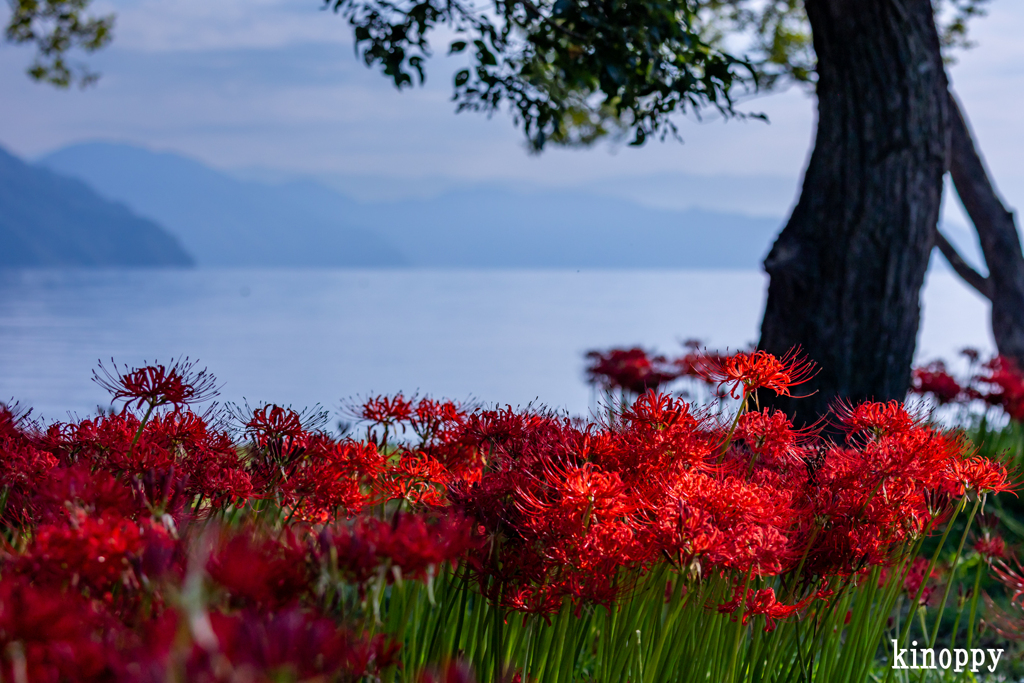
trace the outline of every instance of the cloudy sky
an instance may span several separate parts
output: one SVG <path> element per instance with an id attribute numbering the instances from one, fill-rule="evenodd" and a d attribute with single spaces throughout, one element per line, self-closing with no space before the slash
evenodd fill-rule
<path id="1" fill-rule="evenodd" d="M 797 89 L 753 101 L 748 107 L 767 113 L 772 123 L 710 120 L 682 122 L 685 144 L 652 142 L 642 149 L 606 146 L 586 151 L 551 150 L 538 157 L 526 154 L 520 135 L 508 118 L 455 113 L 449 100 L 452 64 L 439 59 L 430 65 L 427 87 L 397 92 L 381 75 L 366 68 L 353 54 L 349 29 L 342 18 L 322 10 L 318 0 L 102 0 L 98 8 L 118 14 L 114 45 L 88 60 L 104 77 L 88 91 L 59 91 L 29 82 L 23 73 L 32 56 L 29 49 L 0 44 L 0 145 L 30 159 L 71 143 L 97 139 L 123 142 L 190 155 L 216 167 L 267 177 L 277 174 L 314 175 L 365 197 L 421 195 L 459 184 L 490 182 L 508 185 L 622 187 L 649 204 L 735 210 L 782 217 L 792 201 L 813 134 L 814 100 Z M 979 47 L 962 55 L 950 72 L 999 186 L 1013 206 L 1024 204 L 1024 128 L 1019 123 L 1024 71 L 1024 3 L 994 0 L 989 16 L 972 26 Z M 682 175 L 773 180 L 765 187 L 791 189 L 757 194 L 707 192 L 700 183 L 678 183 Z M 0 2 L 0 20 L 8 9 Z"/>

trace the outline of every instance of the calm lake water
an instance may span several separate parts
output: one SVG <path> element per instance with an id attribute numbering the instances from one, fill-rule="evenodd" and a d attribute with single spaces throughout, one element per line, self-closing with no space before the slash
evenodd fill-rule
<path id="1" fill-rule="evenodd" d="M 276 402 L 300 407 L 319 402 L 333 411 L 345 398 L 397 391 L 516 405 L 537 401 L 581 415 L 590 411 L 591 392 L 583 380 L 583 355 L 588 349 L 635 345 L 675 354 L 681 340 L 697 337 L 713 348 L 739 348 L 756 339 L 767 277 L 754 271 L 471 271 L 365 270 L 197 270 L 189 271 L 0 271 L 0 400 L 13 398 L 48 420 L 67 418 L 69 412 L 84 416 L 110 400 L 89 378 L 99 358 L 132 364 L 186 355 L 199 359 L 223 382 L 222 399 Z M 991 349 L 985 303 L 946 272 L 931 272 L 924 294 L 924 321 L 919 343 L 919 358 L 948 357 L 966 344 Z"/>

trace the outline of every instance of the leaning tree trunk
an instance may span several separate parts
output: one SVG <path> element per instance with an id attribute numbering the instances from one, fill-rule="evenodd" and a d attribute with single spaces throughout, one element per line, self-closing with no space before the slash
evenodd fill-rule
<path id="1" fill-rule="evenodd" d="M 818 122 L 815 146 L 805 174 L 801 198 L 763 265 L 771 278 L 759 347 L 779 355 L 798 345 L 820 368 L 818 375 L 797 394 L 815 393 L 795 400 L 781 397 L 773 404 L 787 411 L 798 424 L 814 421 L 838 399 L 858 400 L 904 398 L 908 386 L 920 315 L 919 296 L 934 239 L 947 160 L 949 117 L 946 79 L 930 0 L 805 0 L 818 62 Z"/>
<path id="2" fill-rule="evenodd" d="M 1024 256 L 1013 213 L 1007 210 L 998 196 L 975 145 L 970 129 L 955 98 L 950 93 L 951 127 L 950 171 L 957 192 L 977 231 L 989 274 L 987 278 L 980 275 L 964 263 L 941 234 L 937 236 L 938 246 L 954 268 L 966 281 L 992 302 L 991 325 L 998 352 L 1014 360 L 1020 367 L 1024 367 Z"/>

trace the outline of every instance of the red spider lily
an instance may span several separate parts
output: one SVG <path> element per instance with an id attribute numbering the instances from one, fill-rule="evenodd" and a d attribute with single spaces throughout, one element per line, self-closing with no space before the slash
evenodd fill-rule
<path id="1" fill-rule="evenodd" d="M 703 363 L 705 358 L 712 357 L 718 358 L 718 354 L 711 353 L 701 350 L 703 345 L 701 341 L 696 339 L 688 339 L 681 344 L 687 349 L 687 353 L 672 362 L 678 369 L 681 375 L 695 378 L 704 379 L 699 369 Z"/>
<path id="2" fill-rule="evenodd" d="M 709 357 L 702 362 L 700 371 L 706 379 L 719 385 L 731 384 L 729 392 L 732 397 L 737 399 L 751 395 L 759 389 L 769 389 L 780 395 L 791 396 L 790 389 L 810 380 L 816 372 L 815 364 L 801 355 L 799 348 L 794 348 L 780 358 L 761 350 L 748 353 L 740 352 L 731 356 L 719 357 Z"/>
<path id="3" fill-rule="evenodd" d="M 407 399 L 401 394 L 393 396 L 387 396 L 381 395 L 367 399 L 361 408 L 360 415 L 362 419 L 381 425 L 388 425 L 409 420 L 413 414 L 413 402 Z"/>
<path id="4" fill-rule="evenodd" d="M 584 527 L 621 518 L 635 512 L 638 501 L 629 496 L 619 475 L 615 472 L 605 473 L 592 463 L 586 463 L 579 467 L 571 466 L 560 467 L 553 463 L 544 463 L 544 487 L 550 487 L 551 500 L 546 502 L 536 498 L 536 487 L 520 485 L 516 491 L 519 495 L 516 504 L 527 516 L 540 515 L 562 518 Z"/>
<path id="5" fill-rule="evenodd" d="M 468 520 L 451 517 L 443 517 L 432 520 L 420 515 L 398 515 L 390 526 L 375 525 L 374 532 L 378 556 L 389 559 L 392 566 L 400 567 L 403 575 L 412 578 L 424 578 L 429 569 L 447 562 L 454 564 L 463 556 L 466 551 L 476 545 L 472 535 L 472 523 Z"/>
<path id="6" fill-rule="evenodd" d="M 273 443 L 292 442 L 302 438 L 306 434 L 301 415 L 297 412 L 289 408 L 269 404 L 253 410 L 251 418 L 245 423 L 246 434 L 260 447 L 265 447 Z"/>
<path id="7" fill-rule="evenodd" d="M 773 587 L 759 590 L 748 589 L 745 602 L 743 600 L 742 589 L 737 586 L 736 593 L 731 601 L 719 605 L 717 609 L 721 613 L 731 614 L 739 608 L 741 603 L 745 603 L 742 623 L 746 624 L 752 616 L 764 616 L 766 621 L 765 632 L 772 632 L 777 626 L 777 620 L 786 619 L 805 607 L 815 597 L 814 593 L 793 605 L 788 605 L 778 602 Z"/>
<path id="8" fill-rule="evenodd" d="M 410 423 L 414 431 L 421 439 L 425 443 L 437 437 L 443 437 L 445 431 L 458 426 L 465 418 L 465 413 L 456 403 L 449 401 L 436 401 L 429 398 L 423 398 L 417 402 L 410 418 Z"/>
<path id="9" fill-rule="evenodd" d="M 964 492 L 971 491 L 981 494 L 990 492 L 997 493 L 1010 491 L 1014 488 L 1005 465 L 982 457 L 971 457 L 951 462 L 952 478 L 961 485 Z"/>
<path id="10" fill-rule="evenodd" d="M 960 350 L 959 354 L 967 358 L 970 363 L 976 363 L 979 359 L 981 354 L 977 349 L 970 347 L 966 347 Z"/>
<path id="11" fill-rule="evenodd" d="M 421 674 L 418 683 L 476 683 L 477 679 L 472 670 L 468 665 L 462 662 L 449 662 L 437 669 L 432 668 L 425 671 Z M 513 679 L 510 683 L 520 683 Z"/>
<path id="12" fill-rule="evenodd" d="M 445 503 L 447 487 L 454 479 L 450 468 L 429 455 L 421 452 L 403 450 L 398 460 L 377 479 L 383 495 L 387 500 L 402 500 L 415 505 L 437 506 Z"/>
<path id="13" fill-rule="evenodd" d="M 156 364 L 130 369 L 126 366 L 122 372 L 113 361 L 113 369 L 109 370 L 100 362 L 98 371 L 93 372 L 94 381 L 113 395 L 112 402 L 126 398 L 126 407 L 135 404 L 136 409 L 148 404 L 150 408 L 169 404 L 179 408 L 208 400 L 219 393 L 215 377 L 206 370 L 195 370 L 196 362 L 186 358 L 175 361 L 169 366 Z"/>
<path id="14" fill-rule="evenodd" d="M 113 638 L 122 631 L 112 619 L 105 617 L 96 604 L 83 599 L 79 594 L 33 586 L 22 577 L 5 576 L 0 582 L 0 648 L 6 654 L 0 666 L 0 673 L 4 680 L 55 683 L 62 681 L 98 682 L 111 680 L 112 666 L 116 660 Z"/>
<path id="15" fill-rule="evenodd" d="M 62 523 L 69 521 L 69 515 L 79 511 L 92 516 L 100 517 L 108 514 L 119 515 L 136 520 L 144 509 L 135 498 L 130 488 L 107 471 L 103 470 L 93 471 L 90 463 L 77 463 L 67 467 L 58 467 L 50 471 L 46 485 L 37 487 L 34 498 L 34 507 L 38 512 L 37 522 Z"/>
<path id="16" fill-rule="evenodd" d="M 761 411 L 750 411 L 741 415 L 737 422 L 732 441 L 732 447 L 734 451 L 740 446 L 745 446 L 760 465 L 770 465 L 782 462 L 801 463 L 806 453 L 807 445 L 815 439 L 816 433 L 810 429 L 796 430 L 784 412 L 766 409 Z"/>
<path id="17" fill-rule="evenodd" d="M 965 493 L 1008 490 L 1006 470 L 976 456 L 961 437 L 922 424 L 897 403 L 839 407 L 835 415 L 850 437 L 837 446 L 813 430 L 796 430 L 784 414 L 768 410 L 745 412 L 728 429 L 719 416 L 647 390 L 610 427 L 533 410 L 464 408 L 435 400 L 378 397 L 367 403 L 378 427 L 410 426 L 420 442 L 337 439 L 316 428 L 318 417 L 273 405 L 245 411 L 246 443 L 238 443 L 215 418 L 182 408 L 140 418 L 128 411 L 44 429 L 0 410 L 0 470 L 9 506 L 0 587 L 0 676 L 14 675 L 3 586 L 9 582 L 65 602 L 84 624 L 79 631 L 23 638 L 27 665 L 42 680 L 74 680 L 75 648 L 100 647 L 99 665 L 81 665 L 105 680 L 349 680 L 374 679 L 395 662 L 395 645 L 358 634 L 377 631 L 377 614 L 425 593 L 404 583 L 446 575 L 441 602 L 465 589 L 497 608 L 548 617 L 566 608 L 579 615 L 597 605 L 616 609 L 648 591 L 666 611 L 689 589 L 734 590 L 730 604 L 739 622 L 763 615 L 767 632 L 838 591 L 856 590 L 869 569 L 904 568 L 904 552 L 949 517 Z M 722 383 L 746 394 L 762 387 L 789 392 L 800 361 L 774 362 L 751 351 Z M 934 580 L 918 562 L 906 569 L 908 591 L 932 590 Z M 989 532 L 974 548 L 1000 566 L 1005 549 Z M 800 588 L 803 600 L 776 597 L 779 585 Z M 226 529 L 218 540 L 201 530 L 218 519 Z M 405 602 L 415 614 L 423 603 Z"/>
<path id="18" fill-rule="evenodd" d="M 457 563 L 468 550 L 479 546 L 472 533 L 473 525 L 470 520 L 459 517 L 431 517 L 407 514 L 398 516 L 390 523 L 374 519 L 360 519 L 352 528 L 344 527 L 323 531 L 320 542 L 322 548 L 333 549 L 337 570 L 358 584 L 364 584 L 378 575 L 378 569 L 399 569 L 402 577 L 412 579 L 427 579 L 443 563 Z M 394 579 L 394 572 L 384 572 L 388 581 Z"/>
<path id="19" fill-rule="evenodd" d="M 855 406 L 841 402 L 832 410 L 838 419 L 838 424 L 850 434 L 867 433 L 873 435 L 887 435 L 907 433 L 919 425 L 920 420 L 909 414 L 903 405 L 896 401 L 890 401 L 886 403 L 874 402 L 865 402 Z"/>
<path id="20" fill-rule="evenodd" d="M 624 389 L 637 394 L 641 394 L 648 390 L 657 391 L 659 387 L 676 379 L 680 375 L 663 356 L 652 356 L 639 347 L 629 349 L 613 349 L 606 352 L 590 351 L 585 356 L 591 361 L 586 370 L 590 383 L 599 384 L 608 390 L 617 389 Z"/>
<path id="21" fill-rule="evenodd" d="M 982 593 L 985 607 L 985 625 L 1001 637 L 1013 642 L 1021 642 L 1024 638 L 1024 618 L 1020 613 L 1020 609 L 1014 605 L 1007 609 L 1000 605 L 998 605 L 989 595 Z"/>
<path id="22" fill-rule="evenodd" d="M 302 449 L 298 451 L 281 468 L 285 476 L 274 483 L 269 493 L 280 497 L 283 503 L 298 510 L 301 519 L 311 522 L 326 523 L 341 513 L 348 515 L 355 514 L 374 501 L 370 489 L 380 477 L 385 460 L 374 445 L 346 441 L 338 443 L 323 434 L 313 434 L 306 439 Z"/>
<path id="23" fill-rule="evenodd" d="M 415 419 L 413 409 L 416 399 L 406 399 L 402 393 L 391 396 L 379 395 L 365 400 L 361 406 L 344 405 L 345 410 L 360 420 L 367 423 L 366 440 L 387 450 L 389 437 L 393 429 L 400 426 L 403 434 L 409 423 Z M 381 434 L 377 432 L 376 427 L 382 427 Z"/>
<path id="24" fill-rule="evenodd" d="M 982 371 L 975 379 L 982 387 L 980 395 L 986 402 L 1002 407 L 1011 418 L 1018 421 L 1024 420 L 1024 375 L 1012 360 L 1003 356 L 998 356 L 983 365 Z"/>
<path id="25" fill-rule="evenodd" d="M 244 605 L 257 605 L 272 609 L 294 604 L 302 594 L 309 590 L 310 575 L 306 560 L 307 550 L 288 532 L 279 540 L 259 537 L 253 530 L 244 530 L 228 538 L 211 556 L 206 567 L 211 578 L 227 591 L 232 602 Z"/>
<path id="26" fill-rule="evenodd" d="M 986 535 L 977 540 L 974 545 L 974 550 L 988 562 L 990 563 L 994 560 L 1005 560 L 1009 558 L 1009 552 L 1003 537 Z"/>
<path id="27" fill-rule="evenodd" d="M 934 361 L 926 366 L 915 368 L 912 373 L 912 385 L 911 392 L 919 394 L 932 394 L 941 406 L 956 401 L 961 398 L 963 389 L 959 384 L 947 371 L 945 364 L 941 361 Z"/>
<path id="28" fill-rule="evenodd" d="M 109 514 L 98 518 L 80 512 L 72 516 L 69 524 L 53 524 L 41 526 L 38 530 L 32 546 L 19 563 L 20 571 L 32 574 L 36 581 L 54 585 L 72 584 L 88 589 L 94 597 L 99 597 L 130 580 L 131 559 L 140 555 L 143 549 L 145 528 L 130 520 Z"/>
<path id="29" fill-rule="evenodd" d="M 50 453 L 36 447 L 35 441 L 23 428 L 21 417 L 4 405 L 0 404 L 0 466 L 0 486 L 5 492 L 5 501 L 0 516 L 4 523 L 20 527 L 30 522 L 33 516 L 32 492 L 45 487 L 51 472 L 58 464 L 58 459 Z"/>
<path id="30" fill-rule="evenodd" d="M 215 646 L 212 650 L 181 641 L 182 626 L 177 615 L 167 615 L 151 628 L 144 647 L 131 654 L 130 663 L 122 667 L 127 680 L 157 683 L 171 679 L 205 683 L 228 680 L 265 681 L 297 680 L 310 681 L 378 679 L 383 671 L 395 665 L 400 645 L 383 634 L 377 636 L 357 635 L 327 619 L 314 616 L 298 609 L 289 609 L 272 615 L 248 610 L 233 614 L 212 613 L 209 621 Z M 183 644 L 189 647 L 182 652 Z"/>
<path id="31" fill-rule="evenodd" d="M 912 598 L 918 595 L 918 591 L 921 591 L 920 604 L 927 604 L 936 586 L 927 582 L 940 578 L 942 573 L 936 568 L 932 568 L 931 572 L 926 576 L 930 560 L 924 557 L 917 557 L 911 564 L 904 579 L 904 591 Z M 925 585 L 924 589 L 920 590 L 923 583 Z"/>
<path id="32" fill-rule="evenodd" d="M 993 564 L 992 569 L 993 574 L 998 581 L 1011 593 L 1010 602 L 1017 602 L 1024 594 L 1024 568 L 1021 564 L 1019 559 L 1014 558 L 1014 563 L 1016 566 L 1016 571 L 1010 567 L 1006 561 L 998 561 Z M 1021 601 L 1021 606 L 1024 607 L 1024 601 Z"/>

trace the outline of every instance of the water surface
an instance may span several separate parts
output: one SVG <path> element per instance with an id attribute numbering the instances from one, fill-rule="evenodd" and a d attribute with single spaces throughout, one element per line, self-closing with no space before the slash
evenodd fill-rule
<path id="1" fill-rule="evenodd" d="M 583 380 L 583 355 L 588 349 L 631 344 L 676 354 L 682 339 L 697 337 L 714 347 L 741 348 L 756 339 L 767 277 L 756 271 L 646 271 L 204 270 L 185 271 L 97 270 L 57 271 L 0 271 L 0 399 L 15 398 L 47 419 L 65 419 L 69 412 L 84 416 L 110 400 L 89 378 L 99 358 L 133 364 L 187 354 L 209 367 L 223 383 L 222 399 L 276 402 L 303 406 L 317 402 L 335 410 L 343 398 L 398 391 L 521 405 L 535 400 L 579 415 L 589 412 L 592 395 Z M 985 303 L 946 272 L 930 273 L 918 356 L 949 355 L 966 344 L 990 349 Z"/>

